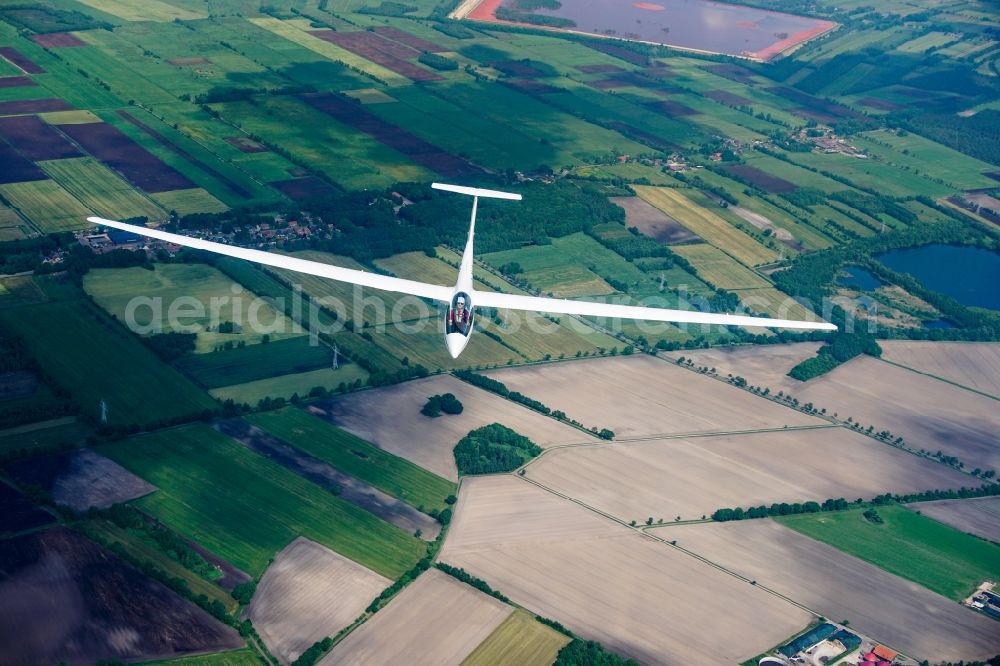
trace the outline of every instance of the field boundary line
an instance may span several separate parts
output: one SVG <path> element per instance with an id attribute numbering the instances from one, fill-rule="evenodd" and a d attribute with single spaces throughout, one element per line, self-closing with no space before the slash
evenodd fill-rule
<path id="1" fill-rule="evenodd" d="M 959 383 L 933 374 L 928 372 L 921 371 L 903 364 L 879 357 L 878 360 L 903 369 L 944 382 L 951 385 L 994 400 L 1000 401 L 1000 397 L 981 391 Z"/>

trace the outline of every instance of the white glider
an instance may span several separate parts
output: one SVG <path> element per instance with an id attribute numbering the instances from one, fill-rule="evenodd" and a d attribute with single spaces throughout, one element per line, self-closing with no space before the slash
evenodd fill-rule
<path id="1" fill-rule="evenodd" d="M 473 263 L 473 239 L 479 197 L 520 200 L 522 195 L 484 189 L 437 183 L 433 183 L 432 188 L 473 196 L 473 202 L 469 233 L 454 287 L 435 285 L 321 263 L 269 252 L 238 247 L 95 217 L 87 218 L 94 224 L 118 229 L 179 245 L 207 251 L 266 265 L 378 289 L 413 295 L 449 304 L 446 317 L 446 346 L 451 356 L 456 359 L 467 344 L 473 328 L 474 306 L 564 314 L 681 323 L 821 330 L 836 330 L 836 326 L 830 323 L 772 319 L 739 315 L 719 314 L 508 294 L 474 290 L 472 273 Z"/>

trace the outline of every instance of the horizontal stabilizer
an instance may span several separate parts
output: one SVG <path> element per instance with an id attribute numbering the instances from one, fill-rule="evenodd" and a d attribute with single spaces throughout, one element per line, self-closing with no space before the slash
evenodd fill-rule
<path id="1" fill-rule="evenodd" d="M 522 200 L 521 194 L 503 192 L 485 189 L 468 187 L 441 183 L 432 183 L 431 187 L 435 189 L 464 194 L 472 196 L 514 200 Z"/>

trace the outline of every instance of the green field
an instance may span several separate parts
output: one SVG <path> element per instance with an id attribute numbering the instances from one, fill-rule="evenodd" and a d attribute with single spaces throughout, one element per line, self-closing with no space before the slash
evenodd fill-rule
<path id="1" fill-rule="evenodd" d="M 86 228 L 91 225 L 85 220 L 92 212 L 56 182 L 52 180 L 35 181 L 0 185 L 0 194 L 17 209 L 41 232 L 49 233 Z"/>
<path id="2" fill-rule="evenodd" d="M 184 657 L 166 661 L 144 662 L 144 666 L 259 666 L 263 663 L 255 651 L 249 648 L 243 648 L 238 650 L 191 657 Z"/>
<path id="3" fill-rule="evenodd" d="M 329 463 L 338 469 L 414 506 L 426 510 L 446 508 L 445 499 L 456 491 L 456 485 L 404 459 L 400 458 L 297 408 L 289 407 L 278 411 L 264 412 L 247 416 L 247 421 L 307 452 Z"/>
<path id="4" fill-rule="evenodd" d="M 0 454 L 17 451 L 60 446 L 82 444 L 91 433 L 90 428 L 79 422 L 73 417 L 66 417 L 49 421 L 41 422 L 4 430 L 0 430 Z"/>
<path id="5" fill-rule="evenodd" d="M 122 321 L 134 321 L 141 331 L 153 334 L 176 331 L 197 333 L 196 353 L 208 353 L 227 343 L 253 345 L 260 343 L 265 334 L 273 341 L 303 336 L 302 331 L 267 301 L 241 287 L 214 267 L 206 264 L 156 264 L 152 271 L 140 267 L 90 270 L 84 279 L 84 289 L 103 307 Z M 233 322 L 239 327 L 237 332 L 220 333 L 217 327 L 226 322 Z"/>
<path id="6" fill-rule="evenodd" d="M 516 664 L 520 666 L 549 666 L 554 662 L 559 651 L 570 642 L 570 638 L 552 628 L 540 623 L 524 610 L 517 609 L 502 623 L 462 662 L 462 666 L 491 666 L 501 664 Z"/>
<path id="7" fill-rule="evenodd" d="M 193 188 L 191 189 L 170 191 L 152 194 L 153 199 L 167 210 L 182 216 L 194 213 L 215 213 L 225 211 L 229 207 L 202 188 Z"/>
<path id="8" fill-rule="evenodd" d="M 100 414 L 100 401 L 106 401 L 109 411 L 109 423 L 118 425 L 147 424 L 182 416 L 197 415 L 203 410 L 216 408 L 216 402 L 173 368 L 165 365 L 135 337 L 97 307 L 82 298 L 63 302 L 52 302 L 0 310 L 0 324 L 23 338 L 45 372 L 65 387 L 85 412 L 97 418 Z"/>
<path id="9" fill-rule="evenodd" d="M 210 388 L 234 385 L 287 374 L 331 366 L 333 353 L 325 344 L 312 344 L 309 336 L 299 336 L 268 343 L 182 357 L 177 364 L 180 369 L 204 386 Z"/>
<path id="10" fill-rule="evenodd" d="M 97 450 L 159 487 L 158 491 L 135 502 L 138 507 L 255 577 L 262 573 L 271 558 L 297 536 L 306 536 L 387 577 L 398 578 L 424 554 L 422 542 L 350 503 L 344 502 L 267 458 L 259 456 L 233 440 L 203 425 L 192 425 L 102 445 Z"/>
<path id="11" fill-rule="evenodd" d="M 368 372 L 354 363 L 342 363 L 337 370 L 328 367 L 296 373 L 283 375 L 232 385 L 213 388 L 209 392 L 212 396 L 220 400 L 230 399 L 239 404 L 245 403 L 253 405 L 265 397 L 290 399 L 295 393 L 304 398 L 314 388 L 319 386 L 329 390 L 336 390 L 342 383 L 349 387 L 359 380 L 364 385 L 369 376 Z"/>
<path id="12" fill-rule="evenodd" d="M 84 157 L 38 162 L 39 166 L 52 178 L 98 216 L 110 219 L 123 219 L 135 217 L 146 217 L 152 221 L 164 220 L 168 217 L 166 211 L 157 205 L 108 168 L 92 157 Z"/>
<path id="13" fill-rule="evenodd" d="M 557 297 L 595 296 L 612 294 L 616 291 L 599 275 L 585 265 L 576 257 L 560 250 L 553 244 L 529 246 L 521 249 L 503 251 L 482 255 L 481 259 L 494 267 L 499 267 L 512 262 L 518 263 L 524 271 L 516 277 L 526 280 L 533 287 L 540 290 L 545 294 L 551 294 Z"/>
<path id="14" fill-rule="evenodd" d="M 984 580 L 996 581 L 1000 574 L 1000 546 L 967 534 L 918 514 L 919 503 L 914 510 L 898 506 L 877 507 L 877 512 L 884 522 L 877 525 L 865 520 L 861 510 L 790 516 L 775 519 L 790 528 L 835 547 L 897 575 L 920 584 L 933 591 L 955 600 L 963 600 Z"/>

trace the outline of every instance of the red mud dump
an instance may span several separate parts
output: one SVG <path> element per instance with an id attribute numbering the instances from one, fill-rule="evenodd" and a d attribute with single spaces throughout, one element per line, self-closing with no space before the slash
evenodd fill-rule
<path id="1" fill-rule="evenodd" d="M 819 21 L 817 26 L 811 29 L 799 32 L 777 42 L 764 49 L 755 52 L 755 57 L 763 61 L 766 61 L 785 50 L 802 42 L 806 41 L 835 27 L 836 23 L 828 21 Z"/>
<path id="2" fill-rule="evenodd" d="M 650 11 L 665 11 L 666 8 L 663 6 L 658 4 L 646 2 L 634 2 L 632 6 L 639 9 Z"/>

